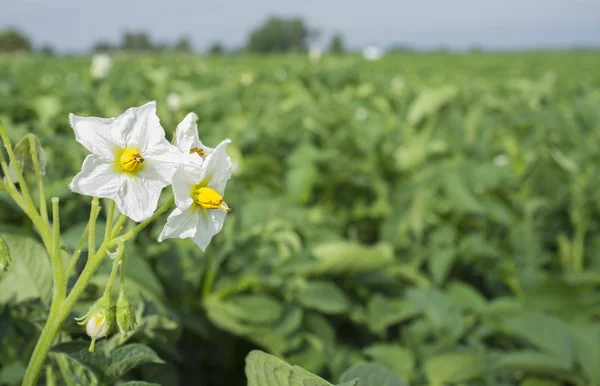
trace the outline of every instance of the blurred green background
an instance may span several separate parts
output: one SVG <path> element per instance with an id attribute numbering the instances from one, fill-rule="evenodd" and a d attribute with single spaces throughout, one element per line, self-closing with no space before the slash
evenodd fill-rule
<path id="1" fill-rule="evenodd" d="M 380 363 L 408 385 L 520 385 L 525 386 L 600 385 L 600 173 L 600 52 L 592 50 L 520 52 L 417 52 L 403 48 L 348 53 L 342 36 L 333 36 L 327 50 L 309 48 L 310 29 L 303 25 L 297 34 L 285 34 L 273 26 L 273 18 L 264 25 L 268 32 L 235 53 L 215 43 L 204 57 L 194 54 L 190 43 L 155 47 L 138 34 L 124 35 L 121 46 L 96 46 L 106 56 L 54 56 L 53 48 L 36 48 L 6 31 L 0 38 L 0 48 L 13 53 L 0 56 L 0 117 L 14 144 L 29 132 L 38 135 L 48 157 L 46 195 L 60 197 L 64 249 L 73 251 L 89 218 L 89 198 L 70 193 L 67 185 L 80 168 L 87 151 L 76 142 L 67 115 L 110 117 L 154 99 L 168 139 L 188 111 L 197 113 L 200 139 L 211 148 L 227 137 L 235 171 L 224 196 L 233 211 L 204 254 L 189 240 L 155 241 L 166 220 L 165 215 L 128 246 L 127 288 L 137 308 L 139 328 L 128 341 L 149 345 L 167 363 L 142 365 L 122 377 L 166 385 L 245 386 L 244 357 L 256 347 L 336 383 L 350 366 L 366 361 Z M 37 237 L 32 225 L 4 193 L 0 191 L 0 233 L 13 247 L 13 265 L 0 274 L 0 385 L 18 385 L 48 311 L 50 268 L 41 251 L 39 259 L 19 258 Z M 48 365 L 68 377 L 57 382 L 68 386 L 94 384 L 93 378 L 80 365 L 53 353 Z M 111 264 L 105 261 L 72 316 L 80 316 L 101 295 Z M 86 339 L 84 330 L 69 317 L 60 342 Z M 124 343 L 117 335 L 100 343 L 111 348 Z M 167 201 L 171 192 L 166 188 L 160 202 Z M 278 20 L 289 27 L 294 21 Z"/>

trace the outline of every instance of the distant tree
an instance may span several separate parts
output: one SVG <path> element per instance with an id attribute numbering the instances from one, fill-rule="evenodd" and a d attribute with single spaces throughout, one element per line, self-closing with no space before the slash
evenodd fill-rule
<path id="1" fill-rule="evenodd" d="M 252 31 L 248 40 L 246 47 L 247 51 L 259 53 L 276 53 L 298 51 L 306 51 L 307 47 L 307 40 L 316 33 L 310 29 L 301 18 L 291 18 L 271 17 L 264 23 Z"/>
<path id="2" fill-rule="evenodd" d="M 224 49 L 223 45 L 219 42 L 213 42 L 210 47 L 209 46 L 208 53 L 211 55 L 221 55 L 224 53 Z"/>
<path id="3" fill-rule="evenodd" d="M 51 45 L 47 44 L 46 44 L 41 47 L 40 52 L 42 55 L 49 56 L 55 56 L 55 52 L 53 47 Z"/>
<path id="4" fill-rule="evenodd" d="M 154 48 L 151 41 L 149 35 L 145 32 L 142 31 L 136 32 L 127 31 L 123 34 L 121 46 L 121 49 L 129 51 L 145 51 L 150 50 Z"/>
<path id="5" fill-rule="evenodd" d="M 192 51 L 191 42 L 189 37 L 180 37 L 176 42 L 174 46 L 175 51 L 186 52 L 190 52 Z"/>
<path id="6" fill-rule="evenodd" d="M 333 54 L 343 54 L 345 51 L 345 46 L 344 42 L 343 37 L 342 35 L 338 33 L 332 37 L 329 47 L 329 52 Z"/>
<path id="7" fill-rule="evenodd" d="M 95 43 L 92 49 L 93 52 L 108 52 L 113 51 L 117 48 L 114 45 L 109 42 L 105 41 L 100 41 L 96 43 Z"/>
<path id="8" fill-rule="evenodd" d="M 31 44 L 27 36 L 17 30 L 9 28 L 1 32 L 0 33 L 0 52 L 13 52 L 20 51 L 31 52 Z"/>

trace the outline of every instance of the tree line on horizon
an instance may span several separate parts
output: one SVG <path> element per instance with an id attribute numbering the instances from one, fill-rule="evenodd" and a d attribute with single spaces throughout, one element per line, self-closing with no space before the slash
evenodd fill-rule
<path id="1" fill-rule="evenodd" d="M 245 43 L 242 47 L 234 48 L 226 48 L 223 43 L 217 41 L 212 43 L 205 52 L 212 55 L 216 55 L 245 52 L 261 54 L 301 52 L 308 51 L 310 43 L 320 35 L 320 31 L 309 26 L 301 17 L 284 17 L 272 16 L 260 25 L 250 31 Z M 118 44 L 107 41 L 98 41 L 91 46 L 90 51 L 95 53 L 104 52 L 161 52 L 165 51 L 182 52 L 194 52 L 191 39 L 184 35 L 172 43 L 158 42 L 153 40 L 147 31 L 124 31 Z M 54 48 L 48 44 L 36 49 L 30 39 L 25 33 L 14 28 L 7 28 L 0 32 L 0 52 L 36 52 L 51 55 L 55 54 Z M 326 50 L 331 53 L 338 54 L 347 52 L 342 34 L 337 33 L 332 36 Z"/>

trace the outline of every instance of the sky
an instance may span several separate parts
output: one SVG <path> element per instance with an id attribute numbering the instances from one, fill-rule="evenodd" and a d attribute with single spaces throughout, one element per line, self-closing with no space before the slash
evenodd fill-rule
<path id="1" fill-rule="evenodd" d="M 154 41 L 172 42 L 182 35 L 189 36 L 195 49 L 204 51 L 213 41 L 221 41 L 228 49 L 243 45 L 250 30 L 272 15 L 303 17 L 309 25 L 321 31 L 321 44 L 326 45 L 332 34 L 338 32 L 343 34 L 347 46 L 356 49 L 372 44 L 383 46 L 401 44 L 423 49 L 444 47 L 456 50 L 464 50 L 475 46 L 490 49 L 505 50 L 539 48 L 568 48 L 576 46 L 600 47 L 600 0 L 360 0 L 112 0 L 0 0 L 0 28 L 15 27 L 26 33 L 36 45 L 50 44 L 60 52 L 82 52 L 90 49 L 94 42 L 101 40 L 117 43 L 124 30 L 143 30 L 148 32 Z"/>

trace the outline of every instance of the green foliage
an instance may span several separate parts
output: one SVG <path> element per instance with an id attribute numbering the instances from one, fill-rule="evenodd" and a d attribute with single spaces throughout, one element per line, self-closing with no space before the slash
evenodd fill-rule
<path id="1" fill-rule="evenodd" d="M 330 42 L 329 47 L 329 52 L 333 54 L 342 54 L 346 51 L 344 41 L 342 34 L 337 33 L 333 36 Z"/>
<path id="2" fill-rule="evenodd" d="M 597 52 L 577 53 L 426 55 L 390 55 L 371 63 L 351 55 L 327 56 L 315 65 L 302 56 L 270 57 L 114 56 L 110 75 L 98 82 L 90 79 L 90 58 L 0 57 L 0 116 L 15 144 L 28 132 L 38 136 L 47 160 L 47 195 L 60 197 L 64 252 L 72 253 L 89 214 L 88 199 L 70 194 L 67 183 L 80 169 L 86 151 L 77 143 L 66 118 L 68 113 L 112 117 L 129 107 L 155 99 L 168 138 L 188 110 L 198 113 L 200 139 L 211 147 L 224 137 L 232 138 L 230 153 L 237 169 L 224 195 L 233 212 L 204 254 L 188 241 L 155 242 L 165 219 L 160 219 L 127 248 L 127 295 L 137 313 L 137 328 L 126 338 L 116 336 L 98 342 L 97 353 L 107 361 L 124 346 L 145 345 L 165 362 L 121 367 L 110 376 L 91 362 L 81 366 L 71 354 L 54 352 L 47 365 L 59 385 L 65 380 L 101 379 L 122 384 L 135 380 L 164 385 L 231 386 L 281 377 L 348 386 L 362 385 L 357 369 L 380 369 L 378 375 L 409 385 L 508 385 L 541 386 L 600 384 L 600 262 L 598 230 L 600 226 L 600 174 L 596 173 L 600 148 L 600 76 Z M 11 264 L 0 277 L 0 382 L 18 385 L 48 311 L 49 265 L 33 226 L 0 191 L 0 234 L 10 248 Z M 86 335 L 72 318 L 83 314 L 100 295 L 111 266 L 106 260 L 65 323 L 59 344 L 73 344 Z M 181 96 L 181 108 L 170 111 L 165 102 L 171 92 Z M 244 377 L 244 358 L 257 347 L 282 359 L 251 354 Z M 83 264 L 76 265 L 73 276 L 79 274 Z"/>
<path id="3" fill-rule="evenodd" d="M 19 31 L 11 28 L 7 28 L 0 32 L 0 52 L 28 52 L 32 50 L 31 44 L 28 37 Z"/>
<path id="4" fill-rule="evenodd" d="M 301 18 L 293 18 L 271 17 L 260 26 L 251 32 L 245 49 L 250 52 L 261 53 L 271 53 L 294 52 L 305 51 L 307 46 L 307 40 L 314 34 Z"/>

